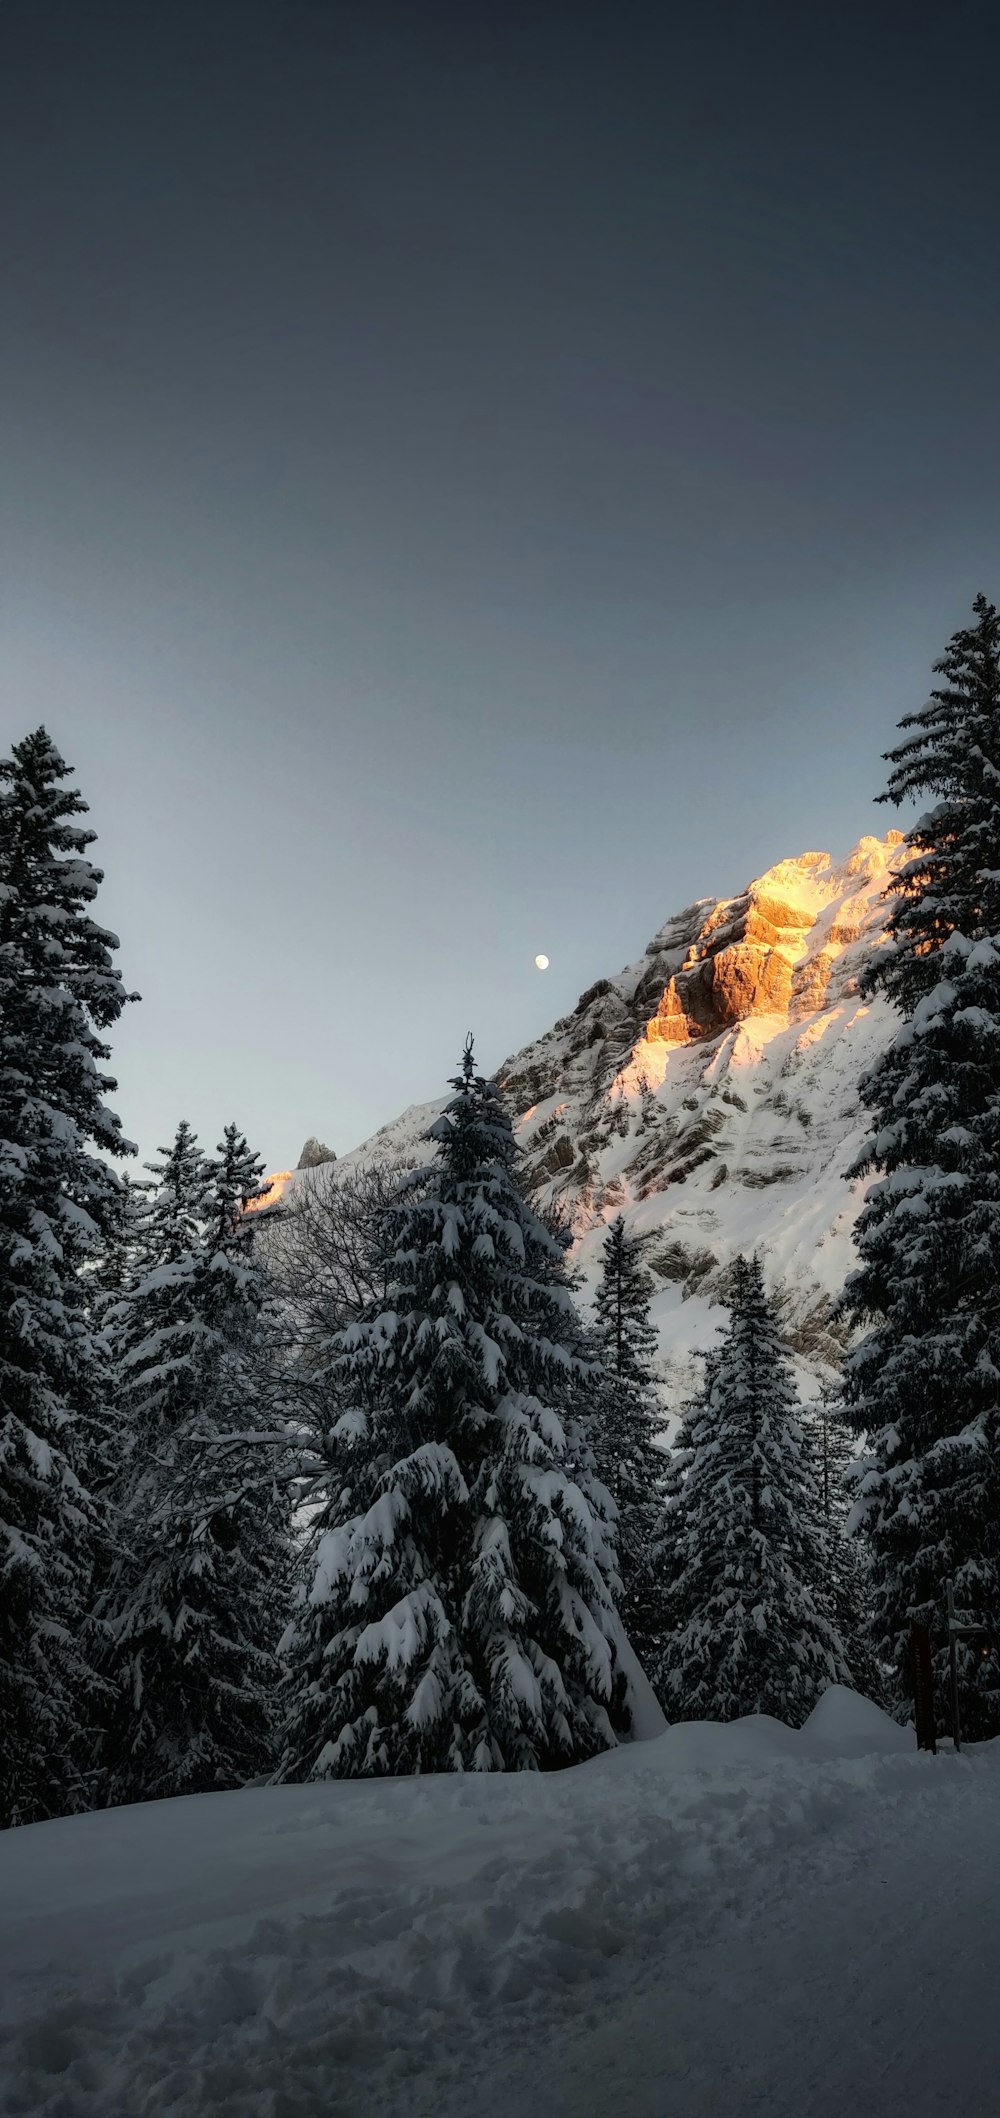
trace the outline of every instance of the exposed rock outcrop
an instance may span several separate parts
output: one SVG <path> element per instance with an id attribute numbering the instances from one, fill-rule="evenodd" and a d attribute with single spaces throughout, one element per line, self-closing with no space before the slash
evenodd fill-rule
<path id="1" fill-rule="evenodd" d="M 336 1161 L 337 1157 L 335 1151 L 326 1146 L 315 1136 L 310 1136 L 305 1142 L 296 1166 L 298 1170 L 312 1169 Z"/>
<path id="2" fill-rule="evenodd" d="M 833 966 L 847 942 L 858 937 L 869 909 L 847 913 L 830 931 L 820 933 L 815 899 L 830 871 L 828 855 L 810 852 L 769 872 L 738 898 L 716 904 L 708 912 L 679 969 L 671 975 L 643 1029 L 646 1042 L 675 1044 L 718 1035 L 721 1031 L 756 1015 L 807 1014 L 823 1003 Z M 862 883 L 885 862 L 882 841 L 868 840 L 855 851 L 862 856 L 851 872 Z"/>

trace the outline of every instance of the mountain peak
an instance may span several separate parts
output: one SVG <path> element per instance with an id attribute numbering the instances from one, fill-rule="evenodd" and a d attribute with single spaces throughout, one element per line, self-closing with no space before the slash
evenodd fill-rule
<path id="1" fill-rule="evenodd" d="M 311 1169 L 337 1161 L 336 1152 L 319 1140 L 317 1136 L 313 1135 L 308 1137 L 303 1147 L 296 1167 L 299 1171 Z"/>
<path id="2" fill-rule="evenodd" d="M 749 883 L 737 897 L 713 902 L 688 940 L 682 962 L 668 971 L 641 1033 L 647 1043 L 675 1044 L 718 1035 L 735 1024 L 757 1015 L 802 1019 L 824 1003 L 843 951 L 881 918 L 877 910 L 890 880 L 893 860 L 902 835 L 894 832 L 885 839 L 861 838 L 843 863 L 833 863 L 825 852 L 812 851 L 781 861 Z M 658 979 L 647 972 L 638 988 L 651 998 Z M 667 951 L 675 942 L 676 925 L 661 934 Z"/>
<path id="3" fill-rule="evenodd" d="M 789 1342 L 807 1370 L 820 1375 L 837 1360 L 845 1336 L 834 1301 L 853 1262 L 852 1231 L 865 1186 L 849 1174 L 867 1132 L 857 1082 L 892 1035 L 896 1017 L 886 999 L 860 1000 L 858 976 L 884 937 L 887 892 L 900 859 L 901 833 L 862 837 L 842 861 L 813 850 L 779 861 L 733 897 L 697 900 L 665 922 L 636 963 L 589 986 L 569 1015 L 497 1071 L 523 1151 L 525 1173 L 543 1206 L 558 1201 L 574 1232 L 574 1261 L 588 1283 L 597 1272 L 606 1224 L 618 1212 L 648 1243 L 647 1258 L 660 1286 L 654 1304 L 666 1376 L 677 1402 L 692 1380 L 691 1355 L 712 1343 L 733 1256 L 758 1248 Z M 433 1107 L 407 1112 L 357 1153 L 361 1159 L 377 1151 L 404 1165 L 419 1163 Z"/>
<path id="4" fill-rule="evenodd" d="M 499 1071 L 505 1093 L 514 1107 L 528 1174 L 543 1201 L 559 1198 L 575 1232 L 577 1262 L 586 1277 L 596 1268 L 605 1224 L 617 1212 L 650 1241 L 649 1261 L 664 1283 L 658 1306 L 664 1349 L 685 1371 L 690 1349 L 712 1339 L 707 1305 L 719 1300 L 729 1262 L 738 1251 L 761 1247 L 769 1284 L 780 1293 L 786 1331 L 808 1364 L 820 1369 L 836 1357 L 838 1330 L 831 1302 L 852 1262 L 851 1232 L 861 1190 L 846 1175 L 865 1135 L 856 1081 L 892 1032 L 889 1003 L 858 1001 L 859 971 L 884 937 L 885 905 L 903 835 L 861 838 L 842 861 L 815 850 L 779 861 L 731 898 L 699 901 L 665 922 L 638 963 L 588 989 L 571 1015 Z"/>

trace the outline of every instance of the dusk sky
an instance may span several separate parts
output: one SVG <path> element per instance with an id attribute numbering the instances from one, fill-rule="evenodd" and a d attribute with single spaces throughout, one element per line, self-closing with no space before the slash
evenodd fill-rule
<path id="1" fill-rule="evenodd" d="M 873 804 L 897 718 L 926 697 L 932 663 L 980 590 L 1000 594 L 1000 288 L 995 6 L 825 6 L 435 5 L 8 0 L 0 15 L 0 458 L 3 749 L 42 720 L 78 772 L 107 874 L 99 915 L 121 935 L 123 976 L 144 995 L 115 1035 L 116 1108 L 146 1157 L 188 1116 L 208 1148 L 235 1117 L 273 1168 L 294 1161 L 307 1132 L 345 1150 L 409 1103 L 440 1094 L 470 1028 L 488 1068 L 568 1011 L 585 985 L 636 957 L 668 913 L 809 847 L 837 852 L 898 820 Z"/>

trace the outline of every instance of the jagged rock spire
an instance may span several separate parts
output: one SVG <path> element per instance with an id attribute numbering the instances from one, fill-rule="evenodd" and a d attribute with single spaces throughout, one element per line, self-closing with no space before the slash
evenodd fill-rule
<path id="1" fill-rule="evenodd" d="M 300 1170 L 311 1169 L 337 1160 L 336 1152 L 312 1134 L 305 1142 L 296 1166 Z"/>

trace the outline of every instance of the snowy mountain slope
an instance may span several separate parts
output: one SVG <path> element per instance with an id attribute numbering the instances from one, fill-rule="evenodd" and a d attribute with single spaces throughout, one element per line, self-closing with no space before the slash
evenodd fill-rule
<path id="1" fill-rule="evenodd" d="M 769 1286 L 778 1294 L 785 1331 L 805 1370 L 818 1377 L 837 1357 L 840 1337 L 830 1309 L 852 1261 L 852 1231 L 864 1187 L 846 1175 L 866 1130 L 856 1091 L 858 1078 L 892 1034 L 894 1015 L 886 1002 L 859 1003 L 857 975 L 883 934 L 886 892 L 899 857 L 900 833 L 863 838 L 841 864 L 816 851 L 779 862 L 734 899 L 701 901 L 666 921 L 638 962 L 590 987 L 569 1017 L 499 1068 L 538 1197 L 568 1213 L 575 1236 L 574 1260 L 588 1279 L 595 1273 L 604 1225 L 617 1212 L 650 1239 L 648 1257 L 659 1287 L 654 1306 L 672 1409 L 691 1382 L 693 1354 L 712 1342 L 728 1264 L 741 1249 L 761 1248 Z M 421 1137 L 442 1103 L 412 1108 L 335 1166 L 339 1173 L 374 1152 L 408 1167 L 422 1159 Z"/>
<path id="2" fill-rule="evenodd" d="M 1000 2022 L 993 1998 L 1000 1920 L 994 1877 L 1000 1850 L 1000 1744 L 931 1757 L 866 1701 L 833 1689 L 798 1733 L 762 1716 L 726 1725 L 687 1723 L 559 1774 L 461 1774 L 249 1790 L 158 1801 L 0 1834 L 0 2108 L 14 2118 L 510 2118 L 602 2118 L 625 2110 L 637 2118 L 840 2118 L 845 2111 L 888 2118 L 966 2118 L 995 2109 Z"/>

